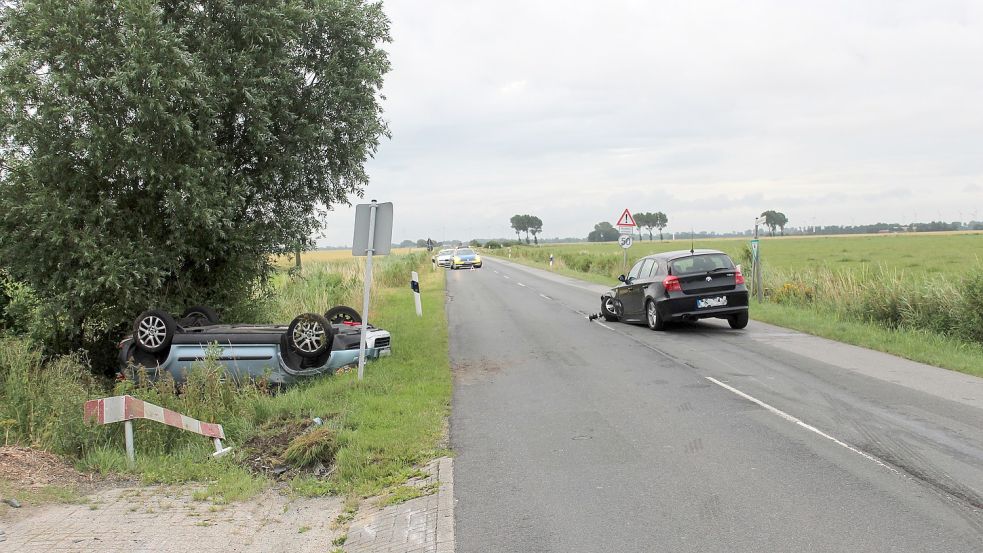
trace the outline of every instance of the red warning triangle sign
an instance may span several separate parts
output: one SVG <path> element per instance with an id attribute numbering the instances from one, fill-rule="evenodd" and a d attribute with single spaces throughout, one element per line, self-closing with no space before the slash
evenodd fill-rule
<path id="1" fill-rule="evenodd" d="M 635 220 L 632 215 L 628 209 L 625 209 L 615 226 L 634 227 L 636 226 Z"/>

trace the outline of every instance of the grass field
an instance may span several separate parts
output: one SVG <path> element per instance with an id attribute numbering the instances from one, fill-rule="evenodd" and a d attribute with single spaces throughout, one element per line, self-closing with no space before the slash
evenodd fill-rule
<path id="1" fill-rule="evenodd" d="M 850 270 L 881 267 L 904 272 L 913 276 L 960 276 L 983 261 L 983 232 L 969 231 L 961 233 L 938 233 L 803 237 L 761 237 L 761 256 L 766 267 L 780 269 L 825 268 Z M 622 258 L 622 251 L 617 243 L 576 243 L 530 247 L 513 247 L 513 256 L 545 261 L 552 252 L 557 258 L 563 254 L 584 254 Z M 629 251 L 629 266 L 637 259 L 653 253 L 675 250 L 689 250 L 691 245 L 689 240 L 650 241 L 636 239 Z M 697 248 L 720 249 L 737 259 L 749 239 L 718 239 L 714 240 L 695 240 L 692 244 Z M 622 266 L 619 261 L 616 268 L 620 273 Z M 535 256 L 530 250 L 541 253 Z"/>
<path id="2" fill-rule="evenodd" d="M 983 233 L 974 232 L 805 237 L 761 237 L 765 305 L 752 304 L 753 318 L 900 355 L 911 359 L 983 376 Z M 512 261 L 547 269 L 549 254 L 555 255 L 554 272 L 614 287 L 617 275 L 625 271 L 622 249 L 615 243 L 575 244 L 511 247 Z M 749 276 L 749 255 L 747 239 L 696 240 L 691 246 L 727 251 Z M 673 250 L 689 250 L 690 241 L 637 241 L 629 251 L 628 267 L 647 254 Z M 507 257 L 509 250 L 495 250 L 487 253 Z"/>

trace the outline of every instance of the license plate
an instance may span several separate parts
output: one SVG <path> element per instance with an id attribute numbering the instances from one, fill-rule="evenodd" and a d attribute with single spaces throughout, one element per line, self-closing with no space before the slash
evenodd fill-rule
<path id="1" fill-rule="evenodd" d="M 719 296 L 721 297 L 704 298 L 697 300 L 697 308 L 699 309 L 711 307 L 722 307 L 727 306 L 727 296 Z"/>

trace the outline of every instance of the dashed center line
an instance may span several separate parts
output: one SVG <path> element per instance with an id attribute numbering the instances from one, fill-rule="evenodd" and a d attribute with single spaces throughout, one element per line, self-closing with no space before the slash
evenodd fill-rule
<path id="1" fill-rule="evenodd" d="M 503 275 L 504 278 L 509 279 L 511 278 L 507 275 Z"/>
<path id="2" fill-rule="evenodd" d="M 527 286 L 520 282 L 517 283 L 517 284 L 522 287 L 526 287 Z"/>
<path id="3" fill-rule="evenodd" d="M 540 296 L 541 297 L 547 300 L 551 300 L 553 299 L 543 294 L 539 294 Z"/>

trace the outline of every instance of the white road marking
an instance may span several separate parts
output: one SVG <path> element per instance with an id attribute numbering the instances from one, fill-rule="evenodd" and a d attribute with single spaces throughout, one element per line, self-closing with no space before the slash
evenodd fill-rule
<path id="1" fill-rule="evenodd" d="M 525 287 L 527 286 L 520 282 L 517 282 L 518 286 Z"/>
<path id="2" fill-rule="evenodd" d="M 507 275 L 502 275 L 505 277 L 503 278 L 509 279 L 511 278 Z"/>
<path id="3" fill-rule="evenodd" d="M 707 376 L 706 379 L 762 407 L 788 421 L 808 430 L 845 448 L 887 469 L 896 474 L 901 475 L 902 473 L 873 456 L 858 449 L 810 425 L 791 415 L 757 399 L 712 377 Z"/>
<path id="4" fill-rule="evenodd" d="M 499 271 L 495 270 L 493 270 L 495 274 L 500 274 Z"/>
<path id="5" fill-rule="evenodd" d="M 612 327 L 600 322 L 597 323 L 597 324 L 612 331 L 618 332 L 613 328 Z"/>
<path id="6" fill-rule="evenodd" d="M 547 300 L 551 300 L 553 299 L 543 294 L 539 294 L 541 297 Z"/>

